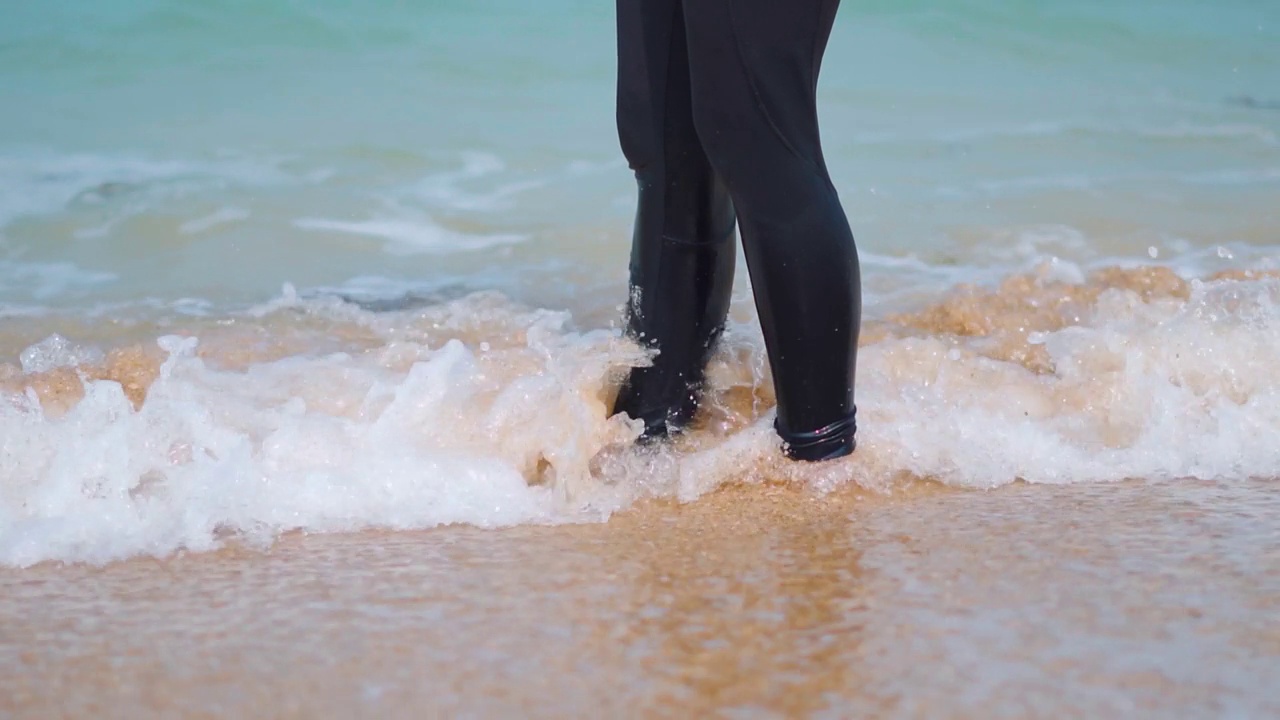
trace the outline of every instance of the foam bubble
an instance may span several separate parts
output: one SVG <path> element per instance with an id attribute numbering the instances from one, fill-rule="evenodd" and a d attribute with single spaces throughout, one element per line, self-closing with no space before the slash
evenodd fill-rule
<path id="1" fill-rule="evenodd" d="M 27 373 L 47 372 L 60 367 L 74 367 L 84 364 L 100 362 L 104 359 L 103 353 L 97 348 L 77 346 L 57 333 L 26 349 L 20 355 L 21 369 Z"/>

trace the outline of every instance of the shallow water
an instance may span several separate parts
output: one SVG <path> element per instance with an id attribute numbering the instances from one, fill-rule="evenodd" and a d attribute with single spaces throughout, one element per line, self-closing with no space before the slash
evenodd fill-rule
<path id="1" fill-rule="evenodd" d="M 1014 486 L 986 493 L 923 487 L 891 498 L 843 491 L 819 499 L 786 487 L 738 486 L 689 505 L 644 505 L 604 525 L 288 538 L 268 552 L 223 551 L 158 562 L 135 560 L 100 569 L 44 567 L 0 575 L 0 615 L 8 642 L 0 647 L 0 687 L 16 716 L 78 715 L 316 717 L 457 715 L 542 717 L 716 715 L 739 717 L 1265 717 L 1280 712 L 1273 691 L 1280 646 L 1274 619 L 1280 587 L 1274 519 L 1280 502 L 1273 483 L 1132 483 L 1116 485 Z"/>

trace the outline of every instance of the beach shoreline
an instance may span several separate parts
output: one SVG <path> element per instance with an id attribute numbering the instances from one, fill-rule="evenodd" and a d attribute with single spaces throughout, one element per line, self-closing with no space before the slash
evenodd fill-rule
<path id="1" fill-rule="evenodd" d="M 1280 506 L 1275 483 L 1139 482 L 1059 487 L 1018 484 L 991 491 L 960 490 L 917 481 L 885 495 L 850 487 L 823 494 L 785 484 L 732 484 L 691 503 L 645 501 L 604 523 L 488 530 L 459 526 L 422 531 L 284 536 L 268 549 L 236 547 L 163 559 L 137 558 L 101 566 L 53 564 L 0 571 L 0 627 L 5 628 L 0 692 L 10 717 L 240 717 L 606 716 L 878 717 L 1259 716 L 1280 710 L 1266 689 L 1279 680 L 1280 636 L 1268 621 L 1280 607 L 1280 563 L 1264 543 L 1276 534 L 1265 522 Z"/>

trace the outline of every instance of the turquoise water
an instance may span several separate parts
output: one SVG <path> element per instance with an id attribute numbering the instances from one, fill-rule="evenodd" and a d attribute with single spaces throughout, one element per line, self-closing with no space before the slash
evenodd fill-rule
<path id="1" fill-rule="evenodd" d="M 1012 274 L 1036 271 L 1035 282 L 971 313 L 971 325 L 1005 327 L 1001 337 L 932 325 L 867 341 L 859 361 L 860 452 L 848 464 L 799 471 L 778 459 L 765 357 L 745 285 L 713 373 L 708 427 L 653 456 L 629 449 L 635 429 L 606 411 L 619 372 L 643 359 L 617 337 L 635 190 L 614 136 L 614 15 L 609 2 L 482 0 L 438 2 L 54 0 L 0 4 L 0 532 L 0 564 L 106 559 L 215 547 L 229 536 L 268 540 L 283 532 L 427 527 L 457 521 L 485 526 L 597 519 L 650 495 L 691 499 L 741 477 L 781 476 L 827 487 L 852 482 L 879 488 L 920 476 L 960 487 L 1196 478 L 1218 483 L 1279 476 L 1280 434 L 1280 392 L 1272 370 L 1280 350 L 1280 283 L 1198 281 L 1212 271 L 1280 269 L 1280 4 L 1273 2 L 844 2 L 819 89 L 825 147 L 862 251 L 868 321 L 946 300 L 963 283 L 992 287 Z M 1100 266 L 1165 265 L 1189 282 L 1164 296 L 1089 278 Z M 1023 320 L 1027 309 L 1050 308 L 1057 320 Z"/>
<path id="2" fill-rule="evenodd" d="M 613 125 L 613 15 L 610 3 L 569 2 L 216 2 L 56 0 L 44 3 L 7 3 L 0 18 L 0 304 L 66 307 L 145 296 L 245 303 L 268 298 L 288 282 L 302 288 L 339 285 L 361 275 L 411 282 L 485 274 L 509 285 L 535 266 L 589 256 L 616 286 L 625 249 L 632 185 L 617 148 Z M 1133 257 L 1234 243 L 1273 244 L 1280 176 L 1280 6 L 1266 2 L 1108 2 L 846 2 L 824 68 L 821 101 L 827 152 L 864 252 L 954 263 L 1012 246 L 1008 238 L 1035 237 L 1045 253 Z"/>

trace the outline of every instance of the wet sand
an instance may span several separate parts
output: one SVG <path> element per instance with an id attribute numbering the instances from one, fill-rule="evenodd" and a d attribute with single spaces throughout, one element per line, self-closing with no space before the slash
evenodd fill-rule
<path id="1" fill-rule="evenodd" d="M 289 536 L 269 548 L 232 547 L 216 553 L 126 561 L 99 568 L 50 564 L 0 571 L 0 712 L 9 717 L 996 717 L 1259 717 L 1280 715 L 1280 487 L 1273 482 L 1187 483 L 1008 487 L 987 493 L 914 482 L 886 497 L 849 488 L 823 495 L 783 485 L 730 486 L 690 504 L 648 502 L 600 524 L 487 531 L 459 526 L 415 533 Z"/>

